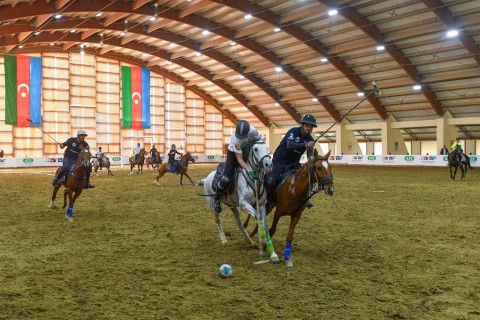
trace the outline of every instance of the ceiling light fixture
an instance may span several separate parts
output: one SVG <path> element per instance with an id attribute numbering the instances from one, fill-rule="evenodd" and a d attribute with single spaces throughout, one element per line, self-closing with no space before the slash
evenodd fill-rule
<path id="1" fill-rule="evenodd" d="M 244 79 L 245 78 L 244 75 L 240 74 L 239 77 L 240 79 Z"/>
<path id="2" fill-rule="evenodd" d="M 328 59 L 324 57 L 319 60 L 323 63 L 324 63 L 328 61 Z"/>
<path id="3" fill-rule="evenodd" d="M 172 65 L 174 63 L 172 61 L 168 61 L 167 63 L 168 65 Z"/>
<path id="4" fill-rule="evenodd" d="M 357 96 L 362 97 L 364 96 L 364 93 L 363 92 L 359 92 L 358 91 Z"/>
<path id="5" fill-rule="evenodd" d="M 332 9 L 328 11 L 328 15 L 330 16 L 334 16 L 338 14 L 338 11 L 336 9 Z"/>
<path id="6" fill-rule="evenodd" d="M 52 46 L 56 43 L 52 42 L 48 45 Z"/>
<path id="7" fill-rule="evenodd" d="M 37 31 L 33 34 L 36 35 L 38 35 L 42 32 L 38 31 Z"/>
<path id="8" fill-rule="evenodd" d="M 276 68 L 275 66 L 275 71 L 277 72 L 281 72 L 283 69 L 281 67 L 277 66 Z"/>
<path id="9" fill-rule="evenodd" d="M 318 98 L 314 97 L 313 99 L 312 97 L 312 102 L 318 102 Z"/>
<path id="10" fill-rule="evenodd" d="M 232 46 L 236 45 L 236 42 L 235 41 L 231 41 L 230 44 Z"/>
<path id="11" fill-rule="evenodd" d="M 25 46 L 21 44 L 20 43 L 19 48 L 23 48 Z"/>
<path id="12" fill-rule="evenodd" d="M 198 52 L 195 52 L 196 57 L 197 56 L 201 56 L 202 54 L 203 53 L 196 51 Z"/>
<path id="13" fill-rule="evenodd" d="M 413 85 L 413 89 L 416 90 L 420 90 L 422 88 L 421 85 L 415 84 L 417 85 Z"/>
<path id="14" fill-rule="evenodd" d="M 102 16 L 102 12 L 97 12 L 95 16 L 98 17 Z"/>
<path id="15" fill-rule="evenodd" d="M 247 14 L 243 17 L 248 20 L 252 18 L 252 15 L 251 14 Z"/>
<path id="16" fill-rule="evenodd" d="M 276 27 L 272 30 L 275 32 L 279 32 L 282 30 L 278 27 Z"/>
<path id="17" fill-rule="evenodd" d="M 457 37 L 459 35 L 459 31 L 457 30 L 453 30 L 455 29 L 447 31 L 446 35 L 448 36 L 446 37 L 452 38 Z"/>
<path id="18" fill-rule="evenodd" d="M 62 17 L 62 14 L 61 13 L 57 13 L 55 16 L 56 19 L 58 19 Z"/>
<path id="19" fill-rule="evenodd" d="M 173 48 L 174 47 L 176 46 L 176 43 L 170 43 L 170 45 L 169 46 Z"/>
<path id="20" fill-rule="evenodd" d="M 210 34 L 210 31 L 208 30 L 203 30 L 202 33 L 204 35 L 206 35 Z"/>
<path id="21" fill-rule="evenodd" d="M 376 48 L 377 51 L 381 51 L 385 50 L 385 46 L 383 45 L 378 45 Z"/>
<path id="22" fill-rule="evenodd" d="M 280 104 L 278 103 L 274 103 L 275 106 L 280 106 Z"/>

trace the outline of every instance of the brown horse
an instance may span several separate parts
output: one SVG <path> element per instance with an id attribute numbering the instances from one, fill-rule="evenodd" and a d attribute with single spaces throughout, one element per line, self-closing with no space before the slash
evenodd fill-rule
<path id="1" fill-rule="evenodd" d="M 129 158 L 129 162 L 131 167 L 130 175 L 134 174 L 133 173 L 133 168 L 134 168 L 136 164 L 138 169 L 137 172 L 137 176 L 140 172 L 140 174 L 143 174 L 143 167 L 145 160 L 146 151 L 145 149 L 141 149 L 140 153 L 135 161 L 133 156 Z"/>
<path id="2" fill-rule="evenodd" d="M 334 191 L 333 184 L 333 178 L 330 165 L 328 161 L 330 155 L 330 151 L 324 156 L 319 156 L 315 148 L 314 155 L 310 159 L 286 179 L 283 184 L 279 187 L 274 199 L 269 204 L 267 214 L 275 207 L 276 208 L 272 224 L 269 231 L 271 238 L 275 233 L 277 225 L 280 218 L 284 216 L 290 216 L 290 220 L 289 231 L 287 237 L 287 242 L 284 254 L 286 266 L 293 266 L 293 261 L 291 257 L 291 249 L 295 227 L 299 221 L 309 199 L 315 194 L 323 190 L 328 195 L 332 196 Z M 258 231 L 256 226 L 251 235 L 252 236 Z M 245 228 L 248 224 L 249 216 L 244 224 Z"/>
<path id="3" fill-rule="evenodd" d="M 159 164 L 162 164 L 162 160 L 159 152 L 157 150 L 155 158 L 155 162 L 153 164 L 152 159 L 150 156 L 146 158 L 146 163 L 147 169 L 150 169 L 150 164 L 154 170 Z"/>
<path id="4" fill-rule="evenodd" d="M 97 172 L 99 168 L 102 169 L 103 167 L 107 169 L 107 173 L 109 176 L 113 176 L 113 174 L 111 170 L 110 171 L 110 166 L 111 164 L 109 158 L 105 156 L 100 157 L 102 158 L 96 158 L 93 162 L 93 170 L 96 176 L 98 176 L 98 174 Z M 100 164 L 100 160 L 101 162 L 101 167 Z"/>
<path id="5" fill-rule="evenodd" d="M 195 159 L 192 156 L 190 152 L 188 152 L 181 156 L 178 172 L 180 175 L 180 185 L 183 185 L 183 175 L 185 175 L 189 180 L 192 185 L 194 185 L 193 181 L 187 173 L 189 161 L 195 163 Z M 160 185 L 159 181 L 158 181 L 165 173 L 169 172 L 173 173 L 168 163 L 164 163 L 157 166 L 157 168 L 158 174 L 155 181 L 154 180 L 154 184 L 159 185 Z"/>
<path id="6" fill-rule="evenodd" d="M 73 206 L 77 197 L 81 194 L 85 186 L 86 182 L 86 174 L 89 169 L 90 163 L 90 157 L 91 155 L 89 149 L 82 149 L 73 168 L 73 172 L 70 174 L 67 173 L 65 181 L 58 181 L 54 187 L 52 196 L 51 201 L 48 207 L 53 208 L 56 195 L 59 189 L 62 185 L 65 187 L 64 194 L 64 203 L 62 208 L 66 208 L 66 199 L 68 194 L 69 200 L 69 205 L 66 218 L 72 222 L 73 220 Z M 56 175 L 60 169 L 58 167 Z"/>

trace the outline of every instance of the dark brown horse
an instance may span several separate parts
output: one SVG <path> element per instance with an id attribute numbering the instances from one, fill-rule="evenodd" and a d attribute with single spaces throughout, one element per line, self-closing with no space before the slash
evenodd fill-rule
<path id="1" fill-rule="evenodd" d="M 470 163 L 470 159 L 467 154 L 461 153 L 457 152 L 459 151 L 452 151 L 448 156 L 448 161 L 450 170 L 450 174 L 451 180 L 455 180 L 456 175 L 458 168 L 460 168 L 462 173 L 461 178 L 462 181 L 465 178 L 468 168 L 473 169 L 473 168 Z M 461 156 L 461 160 L 460 162 L 460 158 Z"/>
<path id="2" fill-rule="evenodd" d="M 330 151 L 324 156 L 319 156 L 317 150 L 315 149 L 313 157 L 310 159 L 286 179 L 284 183 L 279 187 L 273 200 L 269 204 L 267 214 L 275 207 L 276 208 L 272 224 L 269 231 L 272 238 L 275 233 L 277 224 L 280 218 L 284 216 L 290 216 L 290 220 L 289 231 L 287 237 L 287 242 L 284 254 L 286 266 L 293 266 L 293 261 L 291 257 L 291 248 L 294 234 L 294 230 L 310 198 L 323 189 L 327 195 L 333 195 L 334 190 L 333 185 L 333 178 L 330 165 L 328 161 L 330 155 Z M 258 231 L 256 226 L 251 235 L 252 236 Z M 249 216 L 244 224 L 245 228 L 248 224 Z"/>
<path id="3" fill-rule="evenodd" d="M 66 175 L 65 181 L 58 181 L 54 187 L 52 196 L 51 201 L 48 207 L 53 208 L 56 195 L 59 189 L 62 185 L 65 187 L 64 194 L 64 203 L 62 208 L 66 208 L 66 199 L 68 194 L 69 200 L 69 205 L 66 218 L 72 222 L 73 220 L 73 206 L 77 197 L 79 197 L 83 190 L 85 186 L 86 182 L 86 173 L 89 169 L 90 163 L 90 157 L 91 155 L 89 149 L 82 149 L 78 157 L 73 169 L 72 173 Z M 56 175 L 60 169 L 58 167 Z"/>
<path id="4" fill-rule="evenodd" d="M 187 173 L 188 167 L 189 162 L 195 162 L 195 160 L 192 156 L 190 152 L 188 152 L 181 156 L 178 172 L 180 175 L 180 185 L 183 185 L 183 175 L 185 175 L 189 180 L 192 185 L 194 185 L 194 182 Z M 158 181 L 165 173 L 169 172 L 173 173 L 170 169 L 170 167 L 168 163 L 164 163 L 157 166 L 157 168 L 158 174 L 155 181 L 154 180 L 154 184 L 159 185 L 160 185 L 159 181 Z"/>
<path id="5" fill-rule="evenodd" d="M 154 170 L 159 164 L 162 164 L 162 160 L 159 152 L 157 150 L 155 158 L 155 162 L 153 164 L 152 159 L 152 157 L 147 157 L 145 162 L 148 170 L 149 168 L 150 170 L 150 164 Z"/>
<path id="6" fill-rule="evenodd" d="M 134 174 L 133 173 L 133 168 L 137 165 L 138 170 L 137 171 L 137 175 L 139 174 L 143 174 L 143 167 L 145 160 L 146 151 L 145 149 L 141 149 L 140 153 L 137 158 L 138 159 L 134 160 L 136 158 L 133 156 L 129 158 L 129 162 L 131 167 L 130 175 Z"/>
<path id="7" fill-rule="evenodd" d="M 113 176 L 113 172 L 110 170 L 110 166 L 111 164 L 109 158 L 105 156 L 100 157 L 102 158 L 96 158 L 93 162 L 93 170 L 96 176 L 98 176 L 98 172 L 97 174 L 98 169 L 106 168 L 107 169 L 107 173 L 109 176 Z M 100 165 L 101 163 L 101 167 Z"/>

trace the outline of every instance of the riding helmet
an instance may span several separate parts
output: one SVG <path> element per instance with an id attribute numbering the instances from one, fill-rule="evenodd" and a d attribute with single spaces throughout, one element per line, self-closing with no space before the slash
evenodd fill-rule
<path id="1" fill-rule="evenodd" d="M 248 137 L 248 134 L 250 130 L 250 125 L 248 121 L 244 120 L 240 120 L 236 125 L 236 129 L 235 134 L 236 138 L 240 139 L 244 139 Z"/>
<path id="2" fill-rule="evenodd" d="M 77 136 L 84 135 L 84 136 L 88 136 L 84 130 L 78 130 L 77 132 Z"/>
<path id="3" fill-rule="evenodd" d="M 103 147 L 99 147 L 97 148 L 101 150 L 102 148 Z"/>
<path id="4" fill-rule="evenodd" d="M 173 144 L 172 143 L 171 148 L 176 148 L 176 146 L 177 145 Z"/>
<path id="5" fill-rule="evenodd" d="M 311 114 L 306 114 L 302 116 L 301 120 L 301 124 L 309 124 L 313 126 L 313 127 L 317 127 L 316 118 L 316 117 Z"/>

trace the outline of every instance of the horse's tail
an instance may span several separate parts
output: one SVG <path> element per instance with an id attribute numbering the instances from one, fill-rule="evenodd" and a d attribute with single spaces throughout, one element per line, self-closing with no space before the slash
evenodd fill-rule
<path id="1" fill-rule="evenodd" d="M 205 183 L 206 178 L 199 180 L 196 182 L 196 186 L 203 186 Z"/>

